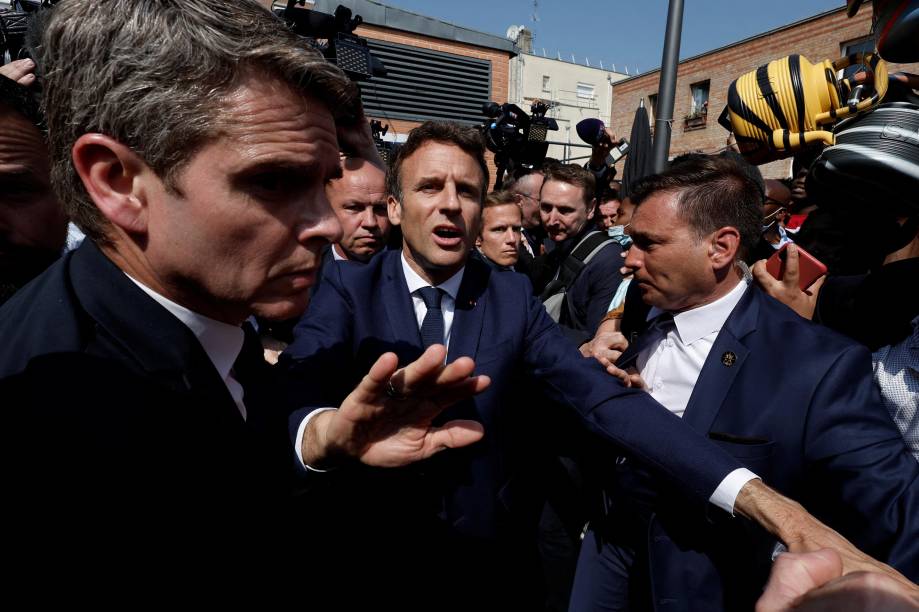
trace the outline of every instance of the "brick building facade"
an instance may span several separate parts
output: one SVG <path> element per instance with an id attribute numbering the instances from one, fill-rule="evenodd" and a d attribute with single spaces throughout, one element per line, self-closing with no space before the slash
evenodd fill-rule
<path id="1" fill-rule="evenodd" d="M 839 8 L 687 59 L 679 63 L 670 150 L 671 157 L 692 151 L 715 152 L 724 149 L 728 133 L 716 122 L 727 101 L 727 93 L 730 83 L 743 74 L 773 60 L 795 53 L 802 55 L 812 62 L 837 59 L 860 45 L 870 45 L 871 10 L 862 9 L 853 19 L 847 19 L 844 5 Z M 643 99 L 652 117 L 661 74 L 658 70 L 614 83 L 613 88 L 612 128 L 617 135 L 628 136 L 639 100 Z M 779 178 L 790 175 L 790 160 L 781 160 L 760 167 L 766 177 Z M 891 71 L 919 72 L 919 63 L 905 64 L 888 64 Z M 707 112 L 702 111 L 700 101 L 707 97 Z"/>

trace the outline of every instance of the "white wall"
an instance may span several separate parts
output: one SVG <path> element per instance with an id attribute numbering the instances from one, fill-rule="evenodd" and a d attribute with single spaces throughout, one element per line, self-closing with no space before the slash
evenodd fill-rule
<path id="1" fill-rule="evenodd" d="M 559 132 L 549 132 L 547 140 L 584 144 L 576 134 L 575 125 L 584 118 L 598 118 L 609 124 L 611 115 L 612 93 L 611 83 L 626 78 L 624 74 L 545 57 L 523 53 L 510 60 L 509 100 L 528 112 L 533 100 L 540 99 L 553 105 L 547 116 L 555 118 L 559 125 Z M 574 147 L 568 148 L 562 145 L 550 145 L 548 156 L 560 159 L 589 156 L 589 148 Z M 593 87 L 593 95 L 587 97 L 583 87 L 580 97 L 578 93 L 578 84 Z M 544 89 L 544 77 L 548 77 L 548 86 Z M 587 159 L 579 159 L 575 163 L 583 163 Z"/>

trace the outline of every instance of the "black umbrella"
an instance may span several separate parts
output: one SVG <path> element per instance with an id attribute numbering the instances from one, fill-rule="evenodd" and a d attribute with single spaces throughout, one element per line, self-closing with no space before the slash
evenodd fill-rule
<path id="1" fill-rule="evenodd" d="M 629 195 L 637 181 L 653 173 L 652 146 L 652 140 L 649 122 L 649 116 L 642 100 L 635 114 L 630 135 L 629 151 L 624 164 L 621 186 L 621 198 Z"/>

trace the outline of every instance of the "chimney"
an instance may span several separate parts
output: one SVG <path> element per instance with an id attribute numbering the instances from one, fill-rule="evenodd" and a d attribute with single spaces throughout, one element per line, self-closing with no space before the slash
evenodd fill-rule
<path id="1" fill-rule="evenodd" d="M 523 53 L 532 54 L 533 52 L 533 36 L 531 31 L 524 27 L 521 28 L 516 42 Z"/>

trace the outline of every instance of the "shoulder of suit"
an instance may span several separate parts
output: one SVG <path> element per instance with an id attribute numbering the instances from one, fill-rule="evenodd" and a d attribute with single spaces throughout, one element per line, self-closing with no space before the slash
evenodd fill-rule
<path id="1" fill-rule="evenodd" d="M 800 346 L 811 354 L 824 353 L 837 355 L 842 351 L 861 348 L 867 351 L 867 348 L 845 335 L 827 327 L 804 318 L 754 285 L 750 290 L 756 292 L 756 297 L 760 302 L 760 320 L 766 324 L 776 326 L 779 330 L 784 341 L 790 346 Z"/>
<path id="2" fill-rule="evenodd" d="M 45 354 L 78 352 L 85 349 L 86 340 L 84 332 L 92 326 L 92 322 L 79 304 L 69 276 L 69 266 L 73 252 L 65 255 L 17 293 L 0 308 L 0 378 L 13 374 L 23 369 L 30 359 Z"/>

